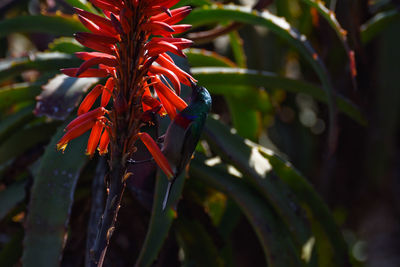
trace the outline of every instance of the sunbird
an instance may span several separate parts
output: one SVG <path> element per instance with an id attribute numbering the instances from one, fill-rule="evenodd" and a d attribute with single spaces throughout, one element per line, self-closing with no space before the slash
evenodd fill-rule
<path id="1" fill-rule="evenodd" d="M 202 133 L 206 120 L 207 116 L 210 111 L 212 103 L 211 97 L 207 89 L 191 81 L 192 93 L 189 105 L 179 113 L 176 116 L 169 126 L 164 136 L 162 151 L 169 163 L 172 169 L 174 176 L 169 181 L 166 193 L 163 202 L 163 210 L 164 210 L 168 201 L 169 195 L 176 178 L 181 174 L 190 160 Z"/>

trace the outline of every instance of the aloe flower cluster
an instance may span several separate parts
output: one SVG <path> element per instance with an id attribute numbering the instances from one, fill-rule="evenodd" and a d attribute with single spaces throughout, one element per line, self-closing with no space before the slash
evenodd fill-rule
<path id="1" fill-rule="evenodd" d="M 107 78 L 104 85 L 98 84 L 88 93 L 80 105 L 78 111 L 78 117 L 67 126 L 65 135 L 58 141 L 57 148 L 64 151 L 69 141 L 91 130 L 86 150 L 87 155 L 93 156 L 97 148 L 101 155 L 106 154 L 111 145 L 111 156 L 116 153 L 122 154 L 125 158 L 134 152 L 134 143 L 139 138 L 146 144 L 159 166 L 170 176 L 169 167 L 155 143 L 146 133 L 140 133 L 140 128 L 151 121 L 151 113 L 157 113 L 163 116 L 167 114 L 173 119 L 178 112 L 188 105 L 179 97 L 182 84 L 190 85 L 190 80 L 195 81 L 190 75 L 177 66 L 167 52 L 184 57 L 182 50 L 190 46 L 193 41 L 173 36 L 190 29 L 190 25 L 174 25 L 190 14 L 191 8 L 186 6 L 170 10 L 180 0 L 90 0 L 91 3 L 103 11 L 104 16 L 94 14 L 78 8 L 74 8 L 80 20 L 90 32 L 80 32 L 75 35 L 76 40 L 83 45 L 97 51 L 93 52 L 77 52 L 76 56 L 85 61 L 77 68 L 61 69 L 64 74 L 73 77 L 94 77 Z M 100 107 L 92 107 L 98 98 L 100 103 Z M 112 147 L 118 148 L 115 152 Z"/>

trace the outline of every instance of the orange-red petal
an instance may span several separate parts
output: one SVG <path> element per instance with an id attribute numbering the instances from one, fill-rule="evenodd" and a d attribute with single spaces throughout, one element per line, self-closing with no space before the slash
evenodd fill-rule
<path id="1" fill-rule="evenodd" d="M 98 121 L 96 121 L 96 122 L 92 128 L 88 141 L 86 152 L 86 155 L 88 155 L 92 157 L 99 143 L 100 139 L 101 133 L 104 127 L 104 125 L 102 122 Z"/>
<path id="2" fill-rule="evenodd" d="M 172 83 L 177 94 L 178 95 L 180 95 L 181 87 L 179 80 L 179 79 L 175 73 L 165 67 L 152 65 L 151 67 L 150 65 L 149 71 L 153 74 L 160 74 L 166 76 Z"/>
<path id="3" fill-rule="evenodd" d="M 91 128 L 92 128 L 96 121 L 94 120 L 87 120 L 76 125 L 72 128 L 68 130 L 64 136 L 60 139 L 56 146 L 57 146 L 57 150 L 60 150 L 64 151 L 69 141 L 78 137 L 87 131 Z"/>
<path id="4" fill-rule="evenodd" d="M 110 140 L 109 132 L 109 127 L 105 127 L 107 128 L 103 131 L 101 138 L 100 139 L 99 147 L 98 145 L 99 154 L 102 155 L 106 154 L 108 151 L 108 147 Z"/>
<path id="5" fill-rule="evenodd" d="M 101 107 L 100 107 L 93 110 L 83 114 L 79 116 L 72 121 L 66 126 L 65 130 L 69 131 L 70 130 L 78 125 L 79 125 L 87 121 L 94 121 L 99 117 L 103 116 L 107 111 L 105 108 Z"/>
<path id="6" fill-rule="evenodd" d="M 112 95 L 113 90 L 114 90 L 115 83 L 115 79 L 111 77 L 107 80 L 107 81 L 104 87 L 101 99 L 101 106 L 103 107 L 107 106 Z"/>
<path id="7" fill-rule="evenodd" d="M 103 90 L 103 85 L 99 84 L 98 84 L 89 92 L 79 106 L 77 114 L 80 115 L 84 114 L 84 113 L 88 112 L 93 105 L 97 98 L 99 97 Z"/>
<path id="8" fill-rule="evenodd" d="M 76 73 L 75 76 L 78 76 L 86 70 L 95 65 L 102 64 L 108 66 L 113 67 L 117 66 L 118 62 L 116 59 L 114 59 L 103 57 L 96 57 L 87 60 L 81 64 Z"/>
<path id="9" fill-rule="evenodd" d="M 90 68 L 81 73 L 79 76 L 76 76 L 76 72 L 78 71 L 78 68 L 67 68 L 65 69 L 61 69 L 60 71 L 64 74 L 71 77 L 81 77 L 79 78 L 88 77 L 96 77 L 103 78 L 109 76 L 109 72 L 105 69 L 90 69 Z"/>
<path id="10" fill-rule="evenodd" d="M 167 113 L 171 120 L 174 120 L 175 116 L 176 118 L 177 112 L 175 106 L 170 103 L 166 97 L 165 97 L 160 93 L 158 93 L 158 97 L 160 100 Z M 156 90 L 157 92 L 157 89 Z"/>
<path id="11" fill-rule="evenodd" d="M 150 136 L 150 135 L 144 132 L 142 133 L 138 133 L 138 135 L 141 140 L 145 145 L 157 164 L 166 175 L 168 179 L 172 179 L 174 175 L 171 167 L 168 161 L 159 148 L 155 142 Z"/>
<path id="12" fill-rule="evenodd" d="M 180 111 L 186 108 L 187 106 L 186 102 L 183 100 L 177 95 L 168 87 L 163 83 L 159 80 L 158 79 L 159 82 L 154 86 L 157 92 L 157 94 L 161 94 L 172 104 Z"/>

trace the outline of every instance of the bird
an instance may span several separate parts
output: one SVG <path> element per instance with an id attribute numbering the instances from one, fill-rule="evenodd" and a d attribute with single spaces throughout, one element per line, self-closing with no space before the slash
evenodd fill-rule
<path id="1" fill-rule="evenodd" d="M 168 161 L 170 165 L 174 175 L 169 181 L 161 209 L 165 210 L 173 184 L 188 164 L 190 160 L 199 140 L 205 124 L 207 116 L 211 109 L 212 101 L 210 94 L 206 88 L 198 85 L 189 79 L 191 84 L 192 92 L 189 104 L 187 107 L 177 114 L 173 120 L 169 125 L 163 138 L 162 152 Z"/>

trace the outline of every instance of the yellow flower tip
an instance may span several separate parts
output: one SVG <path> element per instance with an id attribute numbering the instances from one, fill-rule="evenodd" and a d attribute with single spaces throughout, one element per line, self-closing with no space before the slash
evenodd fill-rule
<path id="1" fill-rule="evenodd" d="M 57 150 L 60 151 L 60 149 L 63 154 L 65 150 L 68 144 L 69 143 L 58 143 L 56 146 Z"/>
<path id="2" fill-rule="evenodd" d="M 108 149 L 102 150 L 101 150 L 99 146 L 97 149 L 99 151 L 99 155 L 102 156 L 106 155 L 108 153 Z"/>
<path id="3" fill-rule="evenodd" d="M 94 153 L 95 152 L 88 152 L 86 149 L 85 154 L 85 155 L 90 157 L 91 159 L 93 157 Z"/>

